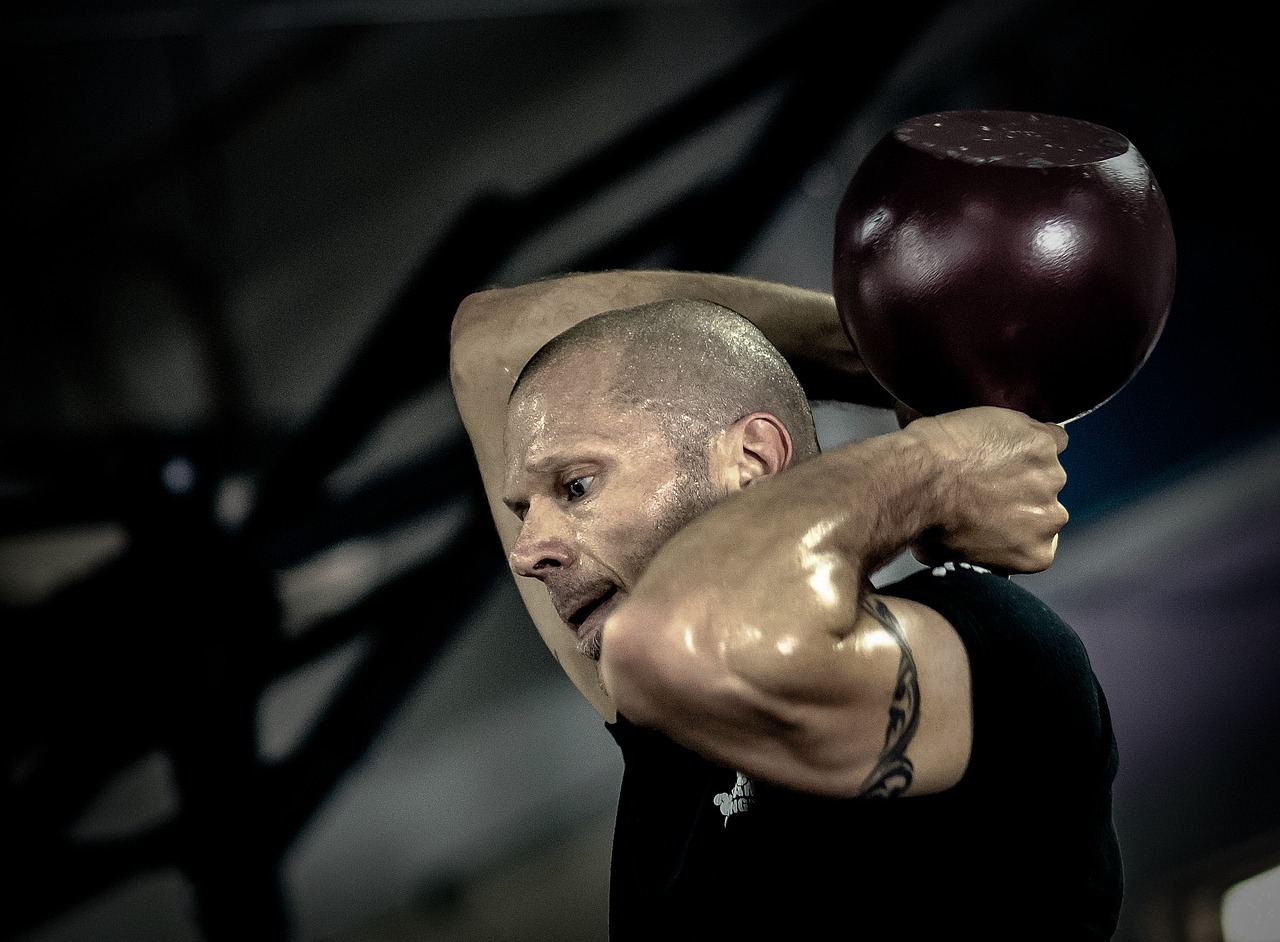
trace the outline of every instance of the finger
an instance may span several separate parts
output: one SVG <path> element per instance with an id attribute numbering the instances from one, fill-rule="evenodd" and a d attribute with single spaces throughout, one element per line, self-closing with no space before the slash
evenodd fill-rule
<path id="1" fill-rule="evenodd" d="M 1057 452 L 1059 455 L 1065 450 L 1068 445 L 1069 437 L 1067 432 L 1062 424 L 1050 423 L 1043 423 L 1045 427 L 1054 438 L 1056 442 Z"/>

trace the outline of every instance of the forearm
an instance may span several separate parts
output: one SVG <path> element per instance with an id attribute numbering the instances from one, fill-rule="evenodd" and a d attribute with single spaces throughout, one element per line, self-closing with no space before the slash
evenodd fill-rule
<path id="1" fill-rule="evenodd" d="M 832 294 L 735 276 L 698 276 L 679 276 L 691 279 L 680 287 L 686 295 L 712 301 L 735 311 L 752 321 L 789 362 L 811 400 L 836 400 L 892 408 L 894 400 L 870 374 L 840 321 Z"/>
<path id="2" fill-rule="evenodd" d="M 845 749 L 869 702 L 885 697 L 884 678 L 894 673 L 879 657 L 895 646 L 876 611 L 870 578 L 883 565 L 928 535 L 947 549 L 949 559 L 986 564 L 1009 571 L 1034 572 L 1050 564 L 1066 514 L 1056 498 L 1066 478 L 1056 457 L 1065 445 L 1065 432 L 1010 411 L 983 408 L 918 420 L 903 430 L 843 446 L 774 476 L 754 481 L 689 524 L 656 554 L 629 600 L 615 610 L 602 635 L 601 677 L 621 713 L 727 763 L 754 761 L 782 749 L 801 767 L 811 750 Z"/>
<path id="3" fill-rule="evenodd" d="M 689 297 L 712 301 L 734 310 L 753 322 L 791 363 L 811 399 L 835 399 L 891 407 L 892 400 L 871 377 L 843 328 L 831 294 L 736 275 L 654 270 L 573 274 L 524 285 L 480 292 L 465 300 L 455 319 L 451 341 L 454 354 L 455 380 L 470 390 L 474 379 L 501 386 L 503 402 L 522 366 L 542 344 L 577 322 L 606 310 L 628 307 L 666 298 Z M 475 367 L 486 373 L 477 377 Z"/>

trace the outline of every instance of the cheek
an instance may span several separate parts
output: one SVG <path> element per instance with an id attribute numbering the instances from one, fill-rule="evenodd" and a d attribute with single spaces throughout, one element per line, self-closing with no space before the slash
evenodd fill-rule
<path id="1" fill-rule="evenodd" d="M 677 478 L 673 477 L 657 485 L 641 505 L 641 515 L 653 529 L 662 529 L 665 521 L 678 513 L 681 497 L 681 489 Z"/>
<path id="2" fill-rule="evenodd" d="M 675 480 L 662 482 L 634 491 L 630 499 L 615 507 L 598 507 L 592 515 L 591 540 L 602 561 L 628 582 L 636 578 L 674 531 L 672 522 L 680 506 L 679 489 Z"/>
<path id="3" fill-rule="evenodd" d="M 633 532 L 622 546 L 622 550 L 617 571 L 631 585 L 644 571 L 660 548 L 668 539 L 670 535 L 649 524 Z"/>

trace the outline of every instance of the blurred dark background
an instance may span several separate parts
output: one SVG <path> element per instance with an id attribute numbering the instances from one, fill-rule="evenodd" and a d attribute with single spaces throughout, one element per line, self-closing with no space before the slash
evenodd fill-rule
<path id="1" fill-rule="evenodd" d="M 132 940 L 604 940 L 608 849 L 620 762 L 606 731 L 542 647 L 505 572 L 445 376 L 449 318 L 467 291 L 568 269 L 657 266 L 733 271 L 829 290 L 834 208 L 861 156 L 900 118 L 941 109 L 987 107 L 1058 113 L 1110 126 L 1135 142 L 1165 190 L 1178 244 L 1178 285 L 1164 334 L 1144 368 L 1106 407 L 1071 424 L 1065 502 L 1073 514 L 1054 569 L 1023 580 L 1079 629 L 1109 695 L 1123 756 L 1116 806 L 1128 881 L 1121 942 L 1277 942 L 1276 903 L 1252 908 L 1223 936 L 1222 890 L 1280 862 L 1280 585 L 1280 343 L 1269 293 L 1276 237 L 1269 147 L 1272 43 L 1250 7 L 1053 1 L 885 4 L 573 0 L 116 2 L 22 5 L 4 14 L 7 242 L 0 369 L 0 679 L 5 705 L 3 935 L 28 942 Z M 829 443 L 893 428 L 885 413 L 821 404 L 820 431 Z"/>

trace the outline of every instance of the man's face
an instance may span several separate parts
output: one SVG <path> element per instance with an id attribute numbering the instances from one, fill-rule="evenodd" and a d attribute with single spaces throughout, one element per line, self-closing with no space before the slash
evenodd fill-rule
<path id="1" fill-rule="evenodd" d="M 656 416 L 640 408 L 620 405 L 608 397 L 609 378 L 617 367 L 614 355 L 572 353 L 526 382 L 509 407 L 506 434 L 506 468 L 504 502 L 523 522 L 508 559 L 514 574 L 542 580 L 560 617 L 575 635 L 580 653 L 598 658 L 600 630 L 609 612 L 632 588 L 659 547 L 685 523 L 715 500 L 704 468 L 681 468 Z"/>

